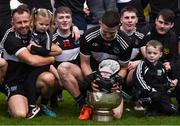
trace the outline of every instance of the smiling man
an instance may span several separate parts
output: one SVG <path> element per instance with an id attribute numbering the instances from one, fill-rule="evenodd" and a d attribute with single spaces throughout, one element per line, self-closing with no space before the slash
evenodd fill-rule
<path id="1" fill-rule="evenodd" d="M 60 86 L 68 91 L 73 97 L 79 107 L 80 107 L 85 104 L 85 100 L 81 92 L 80 91 L 81 85 L 83 80 L 83 76 L 81 70 L 79 66 L 79 58 L 80 48 L 80 44 L 79 40 L 74 40 L 76 39 L 72 37 L 72 28 L 71 30 L 72 24 L 72 12 L 69 7 L 63 6 L 59 7 L 58 7 L 55 12 L 55 22 L 57 26 L 57 29 L 54 35 L 53 36 L 53 42 L 57 45 L 62 49 L 62 54 L 55 57 L 55 64 L 54 64 L 57 69 L 61 80 L 61 84 Z"/>
<path id="2" fill-rule="evenodd" d="M 178 43 L 176 34 L 170 29 L 174 26 L 174 20 L 175 16 L 173 12 L 171 10 L 167 9 L 162 9 L 159 13 L 155 21 L 154 25 L 150 25 L 143 28 L 142 30 L 145 36 L 145 40 L 146 42 L 150 40 L 157 40 L 162 43 L 164 48 L 163 49 L 163 54 L 162 58 L 161 58 L 163 62 L 171 62 L 174 57 L 178 54 Z"/>
<path id="3" fill-rule="evenodd" d="M 12 28 L 8 29 L 5 35 L 2 40 L 2 41 L 4 48 L 4 53 L 3 57 L 8 63 L 8 68 L 4 80 L 6 84 L 7 88 L 6 88 L 8 96 L 8 101 L 7 99 L 8 105 L 8 109 L 11 116 L 16 117 L 27 117 L 28 112 L 32 114 L 33 118 L 39 111 L 39 107 L 35 105 L 32 111 L 28 110 L 28 103 L 27 98 L 29 98 L 33 95 L 37 93 L 38 93 L 43 97 L 41 98 L 47 99 L 50 97 L 51 93 L 53 90 L 55 78 L 50 72 L 46 72 L 44 71 L 39 74 L 38 74 L 35 85 L 37 90 L 27 88 L 30 87 L 29 86 L 26 81 L 30 74 L 31 73 L 38 67 L 42 67 L 43 66 L 48 65 L 54 62 L 54 57 L 52 56 L 43 57 L 38 55 L 32 54 L 30 52 L 27 48 L 27 46 L 31 46 L 30 43 L 31 34 L 30 27 L 30 11 L 26 5 L 20 5 L 19 7 L 12 12 L 12 18 L 11 25 L 12 23 Z M 29 93 L 29 90 L 31 90 L 30 96 Z"/>

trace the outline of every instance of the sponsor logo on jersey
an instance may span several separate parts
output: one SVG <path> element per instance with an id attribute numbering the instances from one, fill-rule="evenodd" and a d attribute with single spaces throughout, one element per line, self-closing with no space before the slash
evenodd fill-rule
<path id="1" fill-rule="evenodd" d="M 72 45 L 70 41 L 68 40 L 63 40 L 63 43 L 64 47 L 70 47 Z"/>
<path id="2" fill-rule="evenodd" d="M 116 46 L 115 48 L 114 46 L 113 51 L 115 54 L 119 54 L 120 52 L 120 51 Z"/>
<path id="3" fill-rule="evenodd" d="M 166 47 L 166 48 L 163 49 L 163 53 L 165 54 L 169 54 L 170 53 L 170 49 Z"/>
<path id="4" fill-rule="evenodd" d="M 163 73 L 161 69 L 158 69 L 157 72 L 157 76 L 162 76 L 162 72 Z"/>
<path id="5" fill-rule="evenodd" d="M 97 47 L 98 45 L 98 43 L 92 43 L 92 46 Z"/>

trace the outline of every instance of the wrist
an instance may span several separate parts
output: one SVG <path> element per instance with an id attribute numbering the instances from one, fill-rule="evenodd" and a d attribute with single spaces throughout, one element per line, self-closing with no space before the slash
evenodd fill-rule
<path id="1" fill-rule="evenodd" d="M 71 32 L 72 31 L 74 26 L 75 26 L 73 22 L 70 28 Z"/>

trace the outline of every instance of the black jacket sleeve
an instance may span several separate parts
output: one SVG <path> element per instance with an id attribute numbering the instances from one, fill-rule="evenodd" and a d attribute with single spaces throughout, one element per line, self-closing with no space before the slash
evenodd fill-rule
<path id="1" fill-rule="evenodd" d="M 35 46 L 36 45 L 32 45 L 31 47 L 31 51 L 32 51 L 36 54 L 43 56 L 48 56 L 50 52 L 51 51 L 44 48 Z"/>

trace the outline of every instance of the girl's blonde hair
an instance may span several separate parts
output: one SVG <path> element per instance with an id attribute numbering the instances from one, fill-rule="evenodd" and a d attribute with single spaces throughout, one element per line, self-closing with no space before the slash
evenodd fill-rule
<path id="1" fill-rule="evenodd" d="M 54 24 L 53 13 L 49 10 L 44 8 L 40 8 L 38 9 L 34 8 L 33 10 L 32 8 L 31 19 L 31 28 L 32 30 L 36 27 L 35 26 L 36 19 L 37 21 L 40 16 L 46 18 L 50 18 L 51 20 L 50 21 L 49 32 L 52 33 L 54 32 L 55 28 Z"/>

